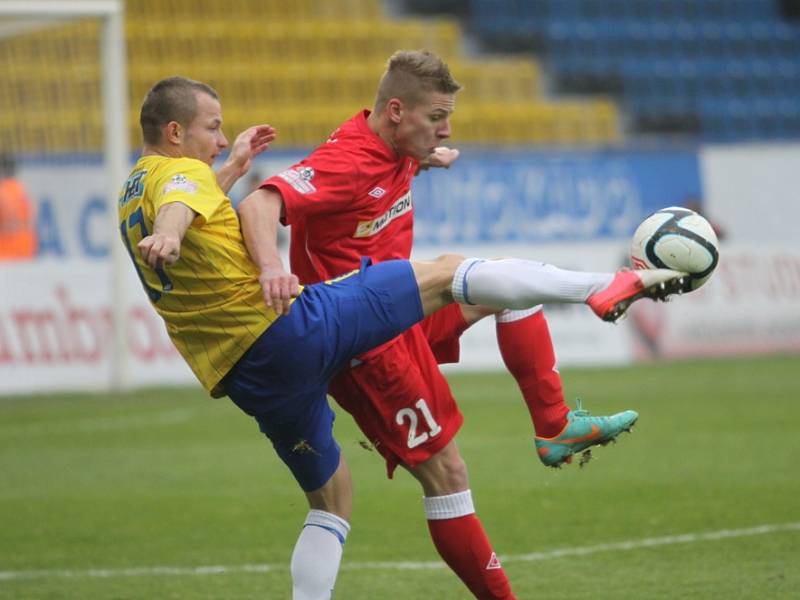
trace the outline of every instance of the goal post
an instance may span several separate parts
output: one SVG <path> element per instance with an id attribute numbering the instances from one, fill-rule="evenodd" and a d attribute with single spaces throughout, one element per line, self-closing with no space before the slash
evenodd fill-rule
<path id="1" fill-rule="evenodd" d="M 116 235 L 116 203 L 118 191 L 129 169 L 130 146 L 128 127 L 128 108 L 124 0 L 2 0 L 0 4 L 0 42 L 13 47 L 13 39 L 47 28 L 82 20 L 90 20 L 99 22 L 100 36 L 98 49 L 100 106 L 102 113 L 99 123 L 101 148 L 91 149 L 102 157 L 102 194 L 107 216 L 106 230 L 110 233 L 108 247 L 110 266 L 109 272 L 111 321 L 113 325 L 113 345 L 110 381 L 97 387 L 128 388 L 131 384 L 126 336 L 127 327 L 126 272 L 130 269 L 129 260 Z M 15 148 L 13 142 L 24 137 L 24 132 L 18 135 L 8 135 L 26 126 L 15 122 L 24 117 L 21 110 L 14 114 L 14 102 L 25 103 L 25 89 L 18 98 L 0 99 L 6 103 L 7 118 L 0 128 L 0 133 L 11 139 L 10 146 L 0 150 L 41 156 L 53 150 L 47 144 L 47 125 L 29 136 L 30 140 Z M 7 49 L 8 56 L 1 57 L 4 68 L 22 70 L 19 64 L 20 57 Z M 98 119 L 87 107 L 76 106 L 71 108 L 77 117 L 76 121 Z M 23 60 L 36 61 L 38 53 L 34 42 L 20 51 Z M 86 151 L 87 147 L 78 146 L 84 136 L 76 136 L 74 148 L 59 148 L 60 151 Z M 62 94 L 57 89 L 53 94 L 53 103 L 58 103 Z M 6 346 L 5 351 L 10 356 L 11 350 Z M 62 137 L 70 142 L 68 133 Z M 84 139 L 90 139 L 88 132 Z"/>

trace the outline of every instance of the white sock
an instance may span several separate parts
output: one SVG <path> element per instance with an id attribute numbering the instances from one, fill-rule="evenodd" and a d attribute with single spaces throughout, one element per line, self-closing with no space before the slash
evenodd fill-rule
<path id="1" fill-rule="evenodd" d="M 498 323 L 508 323 L 518 321 L 537 313 L 543 309 L 543 305 L 538 305 L 529 309 L 519 310 L 515 310 L 505 309 L 495 315 L 495 321 Z"/>
<path id="2" fill-rule="evenodd" d="M 547 303 L 584 303 L 593 294 L 607 287 L 613 279 L 614 273 L 594 273 L 564 270 L 545 263 L 516 259 L 487 260 L 468 258 L 457 268 L 452 285 L 452 293 L 457 303 L 472 304 L 511 309 L 524 309 Z"/>
<path id="3" fill-rule="evenodd" d="M 471 514 L 475 512 L 474 506 L 470 490 L 442 496 L 423 497 L 423 502 L 427 520 L 440 520 L 457 518 Z"/>
<path id="4" fill-rule="evenodd" d="M 331 513 L 319 510 L 310 510 L 293 552 L 291 562 L 291 571 L 293 583 L 293 600 L 330 600 L 338 572 L 344 545 L 350 526 L 345 520 Z"/>

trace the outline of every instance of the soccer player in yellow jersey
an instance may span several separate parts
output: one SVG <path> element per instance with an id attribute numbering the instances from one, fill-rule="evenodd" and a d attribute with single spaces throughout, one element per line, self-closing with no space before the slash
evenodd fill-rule
<path id="1" fill-rule="evenodd" d="M 228 395 L 245 413 L 253 416 L 305 493 L 310 509 L 291 559 L 294 600 L 328 600 L 331 596 L 349 526 L 352 492 L 349 470 L 331 433 L 334 415 L 325 398 L 329 381 L 354 356 L 391 339 L 426 316 L 452 302 L 521 309 L 547 302 L 587 303 L 602 319 L 616 320 L 633 300 L 646 296 L 662 299 L 683 287 L 683 274 L 667 270 L 618 273 L 585 273 L 563 270 L 542 263 L 510 259 L 489 261 L 446 254 L 433 261 L 392 260 L 372 266 L 367 258 L 355 273 L 300 289 L 296 276 L 284 272 L 272 253 L 275 225 L 283 209 L 280 196 L 246 200 L 238 219 L 225 194 L 236 179 L 248 172 L 252 158 L 265 149 L 276 133 L 270 126 L 254 126 L 238 136 L 225 163 L 215 175 L 210 166 L 228 144 L 222 132 L 222 111 L 217 93 L 204 83 L 174 76 L 157 83 L 146 96 L 140 114 L 145 149 L 119 195 L 119 231 L 152 304 L 164 320 L 171 339 L 205 388 L 214 396 Z M 509 590 L 491 598 L 514 599 Z"/>

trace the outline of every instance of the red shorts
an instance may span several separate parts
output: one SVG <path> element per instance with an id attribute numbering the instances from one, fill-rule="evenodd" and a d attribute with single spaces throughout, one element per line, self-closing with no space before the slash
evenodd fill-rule
<path id="1" fill-rule="evenodd" d="M 446 362 L 457 362 L 459 355 L 459 337 L 467 327 L 459 305 L 450 305 L 433 314 L 401 335 L 380 347 L 357 357 L 353 366 L 340 372 L 330 384 L 329 391 L 338 403 L 353 416 L 362 431 L 387 462 L 387 474 L 391 478 L 398 463 L 413 467 L 427 460 L 450 442 L 462 424 L 463 417 L 438 364 Z"/>

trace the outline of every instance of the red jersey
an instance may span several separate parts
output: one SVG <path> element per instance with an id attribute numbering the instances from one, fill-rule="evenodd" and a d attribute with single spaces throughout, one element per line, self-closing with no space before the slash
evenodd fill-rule
<path id="1" fill-rule="evenodd" d="M 265 180 L 261 187 L 274 187 L 281 193 L 285 207 L 285 223 L 292 226 L 290 252 L 291 271 L 298 276 L 303 285 L 329 279 L 358 268 L 362 256 L 370 256 L 375 262 L 410 258 L 413 233 L 413 207 L 410 186 L 420 164 L 412 157 L 400 157 L 367 124 L 368 110 L 364 110 L 340 126 L 327 141 L 302 161 L 282 172 Z"/>

